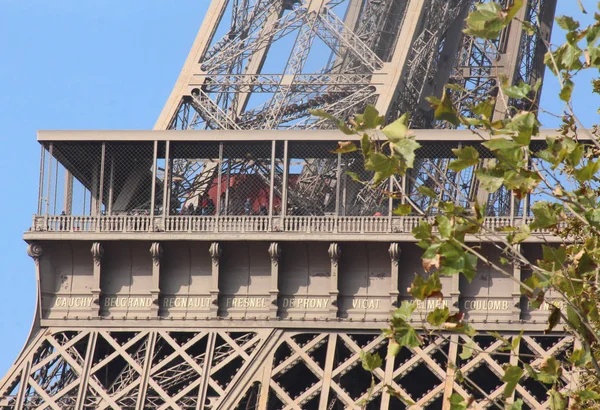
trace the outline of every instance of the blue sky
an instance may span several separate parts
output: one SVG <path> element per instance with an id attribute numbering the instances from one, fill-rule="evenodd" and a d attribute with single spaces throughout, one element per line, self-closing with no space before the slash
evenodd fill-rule
<path id="1" fill-rule="evenodd" d="M 0 379 L 15 360 L 28 335 L 35 305 L 35 279 L 33 262 L 26 254 L 26 244 L 21 240 L 22 233 L 30 226 L 32 214 L 36 211 L 40 148 L 36 140 L 36 129 L 151 129 L 178 75 L 209 4 L 208 0 L 146 1 L 86 0 L 0 0 L 0 117 L 2 124 L 0 131 L 0 147 L 4 157 L 0 161 L 0 216 L 3 220 L 0 235 L 0 351 Z M 596 110 L 600 100 L 586 92 L 583 80 L 574 94 L 584 123 L 590 125 L 597 120 Z M 562 112 L 562 105 L 556 102 L 556 80 L 550 77 L 544 89 L 544 106 L 556 112 Z M 558 15 L 577 12 L 574 0 L 559 0 Z M 590 0 L 581 0 L 590 10 L 596 2 Z M 546 119 L 544 126 L 555 127 L 556 121 Z M 559 32 L 557 42 L 564 38 Z"/>

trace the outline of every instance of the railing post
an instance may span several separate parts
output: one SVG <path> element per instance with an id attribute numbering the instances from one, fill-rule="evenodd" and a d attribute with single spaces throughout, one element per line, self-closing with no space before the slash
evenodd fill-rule
<path id="1" fill-rule="evenodd" d="M 169 178 L 170 168 L 169 164 L 170 148 L 170 142 L 168 139 L 165 143 L 166 148 L 165 149 L 165 168 L 164 173 L 163 196 L 163 205 L 162 209 L 163 217 L 163 227 L 166 231 L 167 220 L 169 213 L 168 204 L 169 190 L 168 185 L 169 187 Z"/>
<path id="2" fill-rule="evenodd" d="M 153 153 L 152 176 L 151 196 L 150 213 L 150 218 L 149 231 L 154 231 L 154 220 L 156 201 L 155 202 L 156 190 L 156 180 L 157 158 L 158 142 L 156 139 L 153 144 Z"/>
<path id="3" fill-rule="evenodd" d="M 288 185 L 289 163 L 288 150 L 289 152 L 289 141 L 285 139 L 284 144 L 284 171 L 283 180 L 282 193 L 281 220 L 283 225 L 285 217 L 287 216 L 287 209 Z"/>
<path id="4" fill-rule="evenodd" d="M 275 180 L 276 158 L 276 142 L 277 141 L 273 140 L 271 146 L 271 161 L 270 184 L 269 204 L 268 217 L 268 231 L 271 231 L 271 221 L 273 214 L 274 201 L 275 189 Z"/>

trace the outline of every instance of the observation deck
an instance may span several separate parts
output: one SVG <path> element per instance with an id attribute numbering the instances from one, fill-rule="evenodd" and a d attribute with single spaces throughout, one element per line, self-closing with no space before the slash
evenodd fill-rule
<path id="1" fill-rule="evenodd" d="M 452 171 L 439 167 L 428 173 L 393 179 L 376 189 L 356 181 L 347 172 L 358 174 L 361 181 L 368 182 L 373 174 L 365 170 L 360 154 L 334 154 L 338 141 L 353 139 L 337 131 L 265 131 L 40 131 L 37 136 L 42 148 L 38 211 L 24 236 L 25 240 L 95 240 L 110 239 L 195 240 L 199 234 L 206 240 L 273 240 L 374 241 L 389 240 L 412 241 L 411 230 L 427 217 L 427 199 L 417 191 L 419 186 L 437 184 L 434 189 L 458 204 L 469 207 L 476 198 L 471 181 L 442 177 Z M 454 148 L 472 144 L 486 156 L 479 137 L 467 131 L 417 130 L 413 133 L 422 146 L 417 152 L 417 162 L 435 160 L 446 166 Z M 485 228 L 500 235 L 503 228 L 530 222 L 527 201 L 516 201 L 511 198 L 500 210 L 489 207 Z M 425 211 L 397 217 L 393 211 L 399 204 L 408 202 Z M 548 232 L 540 231 L 528 241 L 537 242 L 555 240 Z M 392 198 L 387 192 L 396 192 Z"/>
<path id="2" fill-rule="evenodd" d="M 429 216 L 430 198 L 420 194 L 419 186 L 427 186 L 447 200 L 468 207 L 482 196 L 473 184 L 472 170 L 453 175 L 448 166 L 454 147 L 474 146 L 484 159 L 492 157 L 481 144 L 482 140 L 468 131 L 426 130 L 413 132 L 421 146 L 416 153 L 415 169 L 402 178 L 391 178 L 378 188 L 366 183 L 372 179 L 359 153 L 334 154 L 340 140 L 350 139 L 336 130 L 332 131 L 40 131 L 37 137 L 42 146 L 38 211 L 23 238 L 30 243 L 29 252 L 36 259 L 40 281 L 40 323 L 44 326 L 112 326 L 189 327 L 200 321 L 215 327 L 255 326 L 272 327 L 275 319 L 278 327 L 344 328 L 357 319 L 368 328 L 377 329 L 403 300 L 412 300 L 407 292 L 415 273 L 424 273 L 412 229 Z M 437 306 L 447 306 L 454 312 L 460 311 L 479 328 L 517 330 L 526 321 L 531 329 L 543 330 L 547 310 L 532 311 L 513 280 L 486 266 L 479 266 L 477 277 L 470 283 L 458 277 L 443 277 L 444 298 L 421 303 L 414 315 L 423 315 Z M 516 201 L 508 191 L 496 196 L 489 195 L 485 226 L 491 233 L 487 244 L 471 238 L 491 260 L 499 261 L 502 255 L 493 242 L 502 240 L 502 228 L 529 222 L 528 199 Z M 523 255 L 534 260 L 541 256 L 541 244 L 557 239 L 549 232 L 539 231 L 522 245 Z M 393 211 L 402 203 L 410 203 L 416 211 L 410 216 L 396 216 Z M 517 266 L 508 268 L 516 277 L 524 278 L 531 274 Z M 545 145 L 543 136 L 532 144 Z"/>

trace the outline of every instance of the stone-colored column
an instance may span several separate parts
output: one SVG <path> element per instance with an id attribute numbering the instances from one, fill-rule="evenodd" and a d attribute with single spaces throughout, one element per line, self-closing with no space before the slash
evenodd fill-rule
<path id="1" fill-rule="evenodd" d="M 390 301 L 391 311 L 395 310 L 398 306 L 399 290 L 399 261 L 401 253 L 401 250 L 398 243 L 391 243 L 388 251 L 391 259 L 391 268 Z"/>
<path id="2" fill-rule="evenodd" d="M 329 295 L 330 299 L 329 308 L 329 318 L 336 318 L 338 311 L 338 297 L 339 293 L 338 286 L 339 261 L 341 256 L 341 250 L 339 244 L 335 243 L 331 243 L 328 252 L 331 262 L 330 286 Z"/>
<path id="3" fill-rule="evenodd" d="M 272 242 L 270 245 L 268 250 L 271 262 L 271 280 L 269 292 L 270 296 L 269 313 L 269 318 L 276 318 L 278 310 L 278 284 L 279 264 L 279 260 L 281 256 L 281 249 L 280 245 L 276 242 Z"/>
<path id="4" fill-rule="evenodd" d="M 153 317 L 158 317 L 159 311 L 160 281 L 160 264 L 163 252 L 162 245 L 158 242 L 153 242 L 150 248 L 150 252 L 152 259 L 152 285 L 150 291 L 152 303 L 151 309 Z"/>
<path id="5" fill-rule="evenodd" d="M 215 318 L 218 316 L 219 300 L 219 271 L 220 259 L 222 252 L 222 248 L 218 242 L 213 242 L 210 247 L 209 250 L 212 262 L 211 282 L 211 286 L 210 293 L 211 303 L 210 307 L 211 317 Z"/>
<path id="6" fill-rule="evenodd" d="M 30 243 L 27 248 L 27 253 L 34 261 L 36 269 L 37 305 L 38 310 L 37 314 L 40 319 L 42 318 L 42 307 L 41 292 L 41 288 L 40 259 L 43 252 L 43 248 L 37 243 Z"/>
<path id="7" fill-rule="evenodd" d="M 517 262 L 513 262 L 513 277 L 518 281 L 514 281 L 513 280 L 512 299 L 512 320 L 517 323 L 521 318 L 521 291 L 519 283 L 516 282 L 521 280 L 521 265 Z M 521 246 L 517 244 L 517 251 L 521 253 Z"/>
<path id="8" fill-rule="evenodd" d="M 452 314 L 457 313 L 460 309 L 460 275 L 456 274 L 451 277 L 451 289 L 450 294 L 451 300 L 450 304 L 449 309 Z"/>
<path id="9" fill-rule="evenodd" d="M 91 252 L 93 260 L 93 285 L 91 289 L 92 297 L 92 304 L 90 308 L 94 317 L 98 316 L 100 312 L 101 285 L 101 262 L 104 252 L 101 242 L 94 242 L 91 248 Z"/>

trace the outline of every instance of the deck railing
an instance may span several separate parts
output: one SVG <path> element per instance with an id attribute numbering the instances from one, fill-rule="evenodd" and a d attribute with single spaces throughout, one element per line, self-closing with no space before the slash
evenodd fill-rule
<path id="1" fill-rule="evenodd" d="M 303 234 L 387 234 L 410 233 L 425 218 L 417 216 L 392 217 L 386 216 L 270 216 L 179 216 L 157 217 L 135 215 L 119 216 L 68 216 L 34 215 L 31 231 L 128 233 L 141 232 L 158 232 L 181 233 L 203 232 L 224 233 L 250 233 L 283 232 Z M 531 218 L 489 217 L 485 221 L 485 227 L 493 232 L 502 228 L 531 222 Z M 538 230 L 544 234 L 547 230 Z"/>

